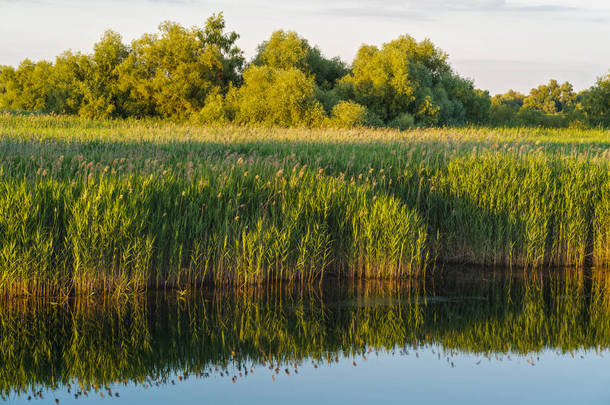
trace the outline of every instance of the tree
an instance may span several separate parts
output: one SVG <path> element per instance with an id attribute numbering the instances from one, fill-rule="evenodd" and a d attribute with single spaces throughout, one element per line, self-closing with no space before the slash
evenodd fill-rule
<path id="1" fill-rule="evenodd" d="M 380 46 L 363 45 L 358 51 L 351 68 L 338 58 L 326 58 L 319 49 L 293 31 L 275 31 L 268 40 L 259 45 L 255 57 L 245 71 L 243 52 L 235 45 L 239 34 L 226 31 L 224 16 L 220 13 L 208 17 L 204 27 L 186 28 L 174 22 L 163 22 L 156 34 L 145 34 L 127 46 L 117 32 L 107 31 L 95 45 L 92 54 L 66 52 L 58 56 L 54 62 L 24 60 L 18 67 L 0 66 L 0 109 L 35 111 L 98 118 L 145 117 L 152 116 L 210 124 L 234 121 L 238 123 L 287 126 L 317 126 L 325 124 L 344 127 L 364 125 L 393 127 L 403 129 L 415 126 L 453 126 L 476 124 L 564 127 L 571 125 L 610 125 L 610 73 L 600 78 L 593 87 L 576 95 L 570 82 L 560 84 L 554 80 L 531 90 L 527 96 L 512 91 L 490 98 L 488 92 L 477 89 L 472 80 L 460 76 L 449 66 L 447 54 L 428 40 L 419 42 L 407 34 Z"/>
<path id="2" fill-rule="evenodd" d="M 453 72 L 447 61 L 447 55 L 428 40 L 418 42 L 407 34 L 378 48 L 370 45 L 362 45 L 353 61 L 352 72 L 338 83 L 342 96 L 365 106 L 384 123 L 396 127 L 399 121 L 407 124 L 412 119 L 417 125 L 460 125 L 470 122 L 485 122 L 490 103 L 488 94 L 475 89 L 472 81 L 461 78 Z"/>
<path id="3" fill-rule="evenodd" d="M 128 115 L 159 115 L 163 117 L 185 118 L 200 111 L 208 94 L 218 88 L 224 93 L 233 81 L 237 81 L 244 60 L 241 51 L 234 44 L 238 37 L 235 32 L 224 33 L 225 22 L 221 14 L 210 16 L 204 29 L 195 27 L 187 29 L 176 23 L 164 22 L 159 27 L 160 34 L 146 34 L 132 43 L 132 52 L 126 59 L 120 69 L 120 89 L 130 95 L 126 107 Z"/>
<path id="4" fill-rule="evenodd" d="M 57 57 L 55 65 L 45 61 L 35 63 L 27 59 L 23 61 L 17 69 L 10 67 L 2 67 L 0 71 L 0 108 L 62 114 L 76 114 L 80 107 L 82 99 L 82 89 L 83 71 L 82 66 L 86 61 L 86 56 L 67 52 Z"/>
<path id="5" fill-rule="evenodd" d="M 0 65 L 0 109 L 10 109 L 14 103 L 14 99 L 16 95 L 14 87 L 16 86 L 16 74 L 15 69 L 11 66 L 6 66 Z"/>
<path id="6" fill-rule="evenodd" d="M 568 82 L 566 82 L 560 86 L 556 80 L 551 79 L 547 85 L 541 85 L 531 90 L 529 96 L 524 99 L 523 108 L 536 110 L 551 114 L 570 111 L 574 106 L 576 99 L 576 95 L 573 91 L 572 85 Z"/>
<path id="7" fill-rule="evenodd" d="M 448 125 L 450 126 L 463 125 L 467 123 L 474 124 L 482 124 L 488 122 L 491 101 L 488 92 L 476 89 L 472 80 L 465 79 L 453 73 L 445 73 L 435 88 L 433 101 L 440 106 L 438 121 L 438 125 Z"/>
<path id="8" fill-rule="evenodd" d="M 280 69 L 263 66 L 256 66 L 252 65 L 244 73 L 244 84 L 236 93 L 234 104 L 235 114 L 235 121 L 242 124 L 249 124 L 286 126 L 317 126 L 321 125 L 325 117 L 323 108 L 315 98 L 314 88 L 315 84 L 312 78 L 296 68 Z"/>
<path id="9" fill-rule="evenodd" d="M 524 95 L 511 89 L 506 94 L 498 94 L 491 98 L 491 103 L 489 111 L 489 124 L 496 126 L 507 126 L 514 125 L 516 115 L 523 105 L 525 97 Z"/>
<path id="10" fill-rule="evenodd" d="M 253 64 L 257 66 L 261 66 L 265 65 L 271 68 L 278 69 L 286 69 L 295 68 L 305 72 L 310 73 L 307 61 L 307 57 L 310 47 L 306 40 L 300 38 L 296 32 L 292 31 L 287 31 L 280 30 L 273 32 L 269 40 L 262 43 L 258 46 L 256 55 L 253 60 Z"/>
<path id="11" fill-rule="evenodd" d="M 240 36 L 235 31 L 225 32 L 226 24 L 222 12 L 213 15 L 207 19 L 204 29 L 198 33 L 200 41 L 208 47 L 215 48 L 218 54 L 223 67 L 220 79 L 221 85 L 220 90 L 224 92 L 228 91 L 229 87 L 233 85 L 241 85 L 241 76 L 245 61 L 242 50 L 235 45 Z"/>
<path id="12" fill-rule="evenodd" d="M 49 85 L 49 79 L 52 73 L 52 64 L 45 61 L 35 63 L 26 58 L 17 69 L 10 67 L 4 67 L 1 71 L 0 83 L 2 83 L 3 92 L 0 96 L 0 107 L 7 109 L 44 112 L 49 112 L 48 102 L 50 86 Z"/>
<path id="13" fill-rule="evenodd" d="M 209 125 L 221 125 L 225 124 L 229 121 L 228 110 L 225 100 L 219 88 L 214 88 L 207 96 L 203 107 L 200 111 L 192 116 L 192 120 L 197 123 Z"/>
<path id="14" fill-rule="evenodd" d="M 123 106 L 127 93 L 119 87 L 120 67 L 129 55 L 130 51 L 128 47 L 122 43 L 122 38 L 118 33 L 111 31 L 106 31 L 99 42 L 94 45 L 94 53 L 86 61 L 82 83 L 82 91 L 83 97 L 82 104 L 79 110 L 79 114 L 84 117 L 95 118 L 124 117 L 128 115 Z"/>
<path id="15" fill-rule="evenodd" d="M 334 127 L 345 128 L 351 128 L 367 125 L 367 112 L 366 107 L 350 101 L 341 101 L 333 107 L 329 124 Z"/>
<path id="16" fill-rule="evenodd" d="M 610 72 L 607 74 L 597 79 L 596 84 L 583 94 L 582 101 L 582 108 L 587 118 L 592 125 L 600 125 L 610 127 Z"/>
<path id="17" fill-rule="evenodd" d="M 317 47 L 310 46 L 307 40 L 301 37 L 295 31 L 287 31 L 280 30 L 273 32 L 269 40 L 264 42 L 258 46 L 256 54 L 252 62 L 253 65 L 260 66 L 267 66 L 276 69 L 286 69 L 295 68 L 308 75 L 313 75 L 317 85 L 323 89 L 329 90 L 335 85 L 336 81 L 347 74 L 349 70 L 347 69 L 346 64 L 337 57 L 330 59 L 325 58 Z"/>
<path id="18" fill-rule="evenodd" d="M 58 114 L 76 114 L 80 111 L 83 101 L 83 93 L 85 89 L 85 79 L 90 62 L 89 57 L 81 54 L 68 51 L 60 55 L 56 58 L 52 74 L 49 79 L 48 109 Z"/>
<path id="19" fill-rule="evenodd" d="M 4 75 L 8 76 L 9 74 L 8 72 L 13 68 L 9 66 L 0 65 L 0 104 L 2 99 L 2 95 L 6 94 L 7 90 L 7 79 Z"/>

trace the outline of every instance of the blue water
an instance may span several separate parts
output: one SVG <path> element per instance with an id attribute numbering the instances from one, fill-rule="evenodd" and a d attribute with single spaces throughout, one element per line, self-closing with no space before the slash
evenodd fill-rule
<path id="1" fill-rule="evenodd" d="M 610 404 L 610 352 L 580 352 L 561 354 L 548 350 L 525 357 L 519 355 L 492 357 L 458 353 L 438 359 L 438 348 L 427 347 L 409 351 L 409 355 L 396 352 L 369 353 L 364 360 L 361 356 L 346 358 L 340 357 L 338 363 L 318 364 L 316 369 L 310 361 L 299 365 L 297 375 L 292 366 L 288 376 L 282 368 L 278 374 L 266 367 L 256 367 L 253 374 L 232 380 L 239 373 L 232 369 L 228 376 L 192 377 L 179 382 L 175 374 L 167 383 L 146 388 L 132 383 L 109 386 L 113 394 L 119 392 L 119 397 L 109 397 L 106 390 L 103 398 L 94 392 L 76 399 L 64 388 L 43 393 L 43 400 L 37 399 L 32 400 L 52 404 L 57 397 L 62 404 L 75 403 L 165 404 L 175 403 L 194 404 L 208 403 L 213 404 L 259 404 L 282 403 L 299 404 L 330 403 L 371 404 L 375 403 L 398 404 L 412 403 L 449 404 Z M 8 403 L 28 403 L 27 396 L 9 398 Z"/>
<path id="2" fill-rule="evenodd" d="M 610 404 L 610 296 L 603 288 L 605 277 L 584 283 L 556 276 L 539 283 L 493 275 L 461 281 L 460 277 L 421 287 L 345 289 L 267 296 L 220 295 L 178 300 L 166 296 L 138 302 L 136 298 L 120 305 L 27 306 L 19 310 L 0 309 L 0 389 L 6 403 L 30 403 L 205 404 L 471 404 Z M 39 334 L 41 318 L 50 330 Z"/>

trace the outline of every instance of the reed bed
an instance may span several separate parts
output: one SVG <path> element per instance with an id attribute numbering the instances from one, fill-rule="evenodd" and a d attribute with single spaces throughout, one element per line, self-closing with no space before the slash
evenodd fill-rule
<path id="1" fill-rule="evenodd" d="M 204 285 L 261 285 L 267 283 L 316 283 L 327 277 L 396 279 L 421 275 L 436 264 L 450 262 L 533 268 L 548 266 L 610 266 L 610 132 L 601 130 L 485 129 L 477 128 L 416 130 L 405 132 L 382 129 L 327 130 L 232 127 L 200 127 L 156 121 L 93 121 L 70 117 L 1 115 L 0 120 L 0 292 L 11 295 L 45 295 L 135 291 L 167 287 L 184 289 Z"/>

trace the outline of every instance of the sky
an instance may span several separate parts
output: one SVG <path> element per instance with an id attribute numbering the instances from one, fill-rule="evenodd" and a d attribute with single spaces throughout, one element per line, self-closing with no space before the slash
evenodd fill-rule
<path id="1" fill-rule="evenodd" d="M 568 81 L 578 90 L 590 87 L 598 77 L 610 71 L 610 0 L 361 0 L 357 1 L 337 0 L 104 0 L 0 0 L 0 65 L 18 65 L 23 59 L 50 60 L 65 50 L 91 52 L 94 44 L 106 29 L 116 30 L 127 43 L 147 32 L 155 32 L 160 22 L 166 20 L 176 21 L 186 26 L 203 26 L 207 17 L 216 12 L 223 11 L 229 29 L 242 35 L 238 43 L 248 57 L 252 57 L 257 45 L 278 29 L 294 30 L 320 48 L 326 56 L 338 56 L 350 63 L 361 44 L 380 45 L 407 33 L 419 40 L 428 38 L 449 54 L 451 64 L 457 73 L 474 80 L 476 86 L 496 94 L 512 89 L 527 93 L 531 89 L 553 78 L 561 82 Z"/>

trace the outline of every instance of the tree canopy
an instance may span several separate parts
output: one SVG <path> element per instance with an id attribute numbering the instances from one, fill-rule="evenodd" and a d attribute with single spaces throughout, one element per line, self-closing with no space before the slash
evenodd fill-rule
<path id="1" fill-rule="evenodd" d="M 324 118 L 324 110 L 315 98 L 314 91 L 315 84 L 311 76 L 306 75 L 298 69 L 293 67 L 282 69 L 265 66 L 252 66 L 244 72 L 244 85 L 235 93 L 233 108 L 235 112 L 235 122 L 242 124 L 260 124 L 274 126 L 320 126 Z"/>
<path id="2" fill-rule="evenodd" d="M 265 41 L 258 46 L 257 52 L 251 64 L 259 66 L 267 66 L 277 69 L 284 69 L 295 68 L 308 75 L 312 75 L 317 85 L 324 88 L 328 89 L 333 87 L 338 79 L 342 78 L 349 71 L 345 63 L 337 57 L 329 59 L 325 58 L 317 47 L 311 47 L 306 39 L 302 38 L 294 31 L 287 31 L 280 30 L 273 32 L 269 40 Z"/>
<path id="3" fill-rule="evenodd" d="M 554 79 L 533 89 L 526 95 L 513 91 L 491 97 L 488 92 L 476 88 L 472 79 L 462 77 L 451 68 L 447 54 L 428 40 L 419 41 L 406 34 L 380 46 L 362 45 L 350 66 L 338 58 L 323 55 L 320 49 L 293 31 L 278 30 L 259 45 L 253 58 L 247 65 L 243 53 L 236 45 L 239 34 L 227 31 L 223 14 L 209 16 L 203 27 L 186 28 L 175 22 L 162 22 L 155 33 L 148 33 L 126 45 L 117 32 L 106 31 L 89 54 L 67 51 L 56 57 L 54 62 L 24 60 L 18 67 L 0 66 L 0 109 L 62 114 L 75 114 L 91 118 L 159 117 L 164 119 L 189 120 L 208 125 L 233 123 L 252 125 L 305 126 L 386 126 L 404 129 L 415 126 L 458 126 L 462 125 L 527 126 L 610 125 L 610 72 L 589 89 L 577 94 L 569 82 L 561 84 Z"/>
<path id="4" fill-rule="evenodd" d="M 610 126 L 610 72 L 597 80 L 597 83 L 588 90 L 583 93 L 582 104 L 584 112 L 592 124 L 597 125 Z"/>
<path id="5" fill-rule="evenodd" d="M 353 62 L 352 73 L 343 78 L 339 84 L 345 97 L 367 107 L 374 116 L 387 125 L 396 126 L 397 122 L 410 115 L 415 123 L 422 125 L 457 125 L 478 121 L 488 107 L 488 95 L 475 91 L 472 81 L 461 78 L 453 72 L 447 61 L 447 55 L 428 40 L 418 42 L 407 34 L 378 48 L 370 45 L 363 45 L 359 50 Z"/>
<path id="6" fill-rule="evenodd" d="M 550 114 L 562 112 L 566 112 L 575 107 L 576 95 L 573 91 L 573 87 L 568 81 L 560 86 L 556 80 L 551 79 L 547 85 L 541 85 L 531 90 L 529 95 L 523 101 L 523 108 L 536 110 L 545 112 Z"/>
<path id="7" fill-rule="evenodd" d="M 234 45 L 239 36 L 235 32 L 226 33 L 222 14 L 210 16 L 203 28 L 195 27 L 188 29 L 176 23 L 166 22 L 160 24 L 158 33 L 144 35 L 129 45 L 123 44 L 120 34 L 108 30 L 95 45 L 92 55 L 84 55 L 67 52 L 57 58 L 55 64 L 25 60 L 17 69 L 6 67 L 2 68 L 0 79 L 3 91 L 0 95 L 0 107 L 10 109 L 49 112 L 61 114 L 73 113 L 92 118 L 161 116 L 166 117 L 187 118 L 201 109 L 208 94 L 218 88 L 224 92 L 228 90 L 230 83 L 239 83 L 244 62 L 243 52 Z"/>

